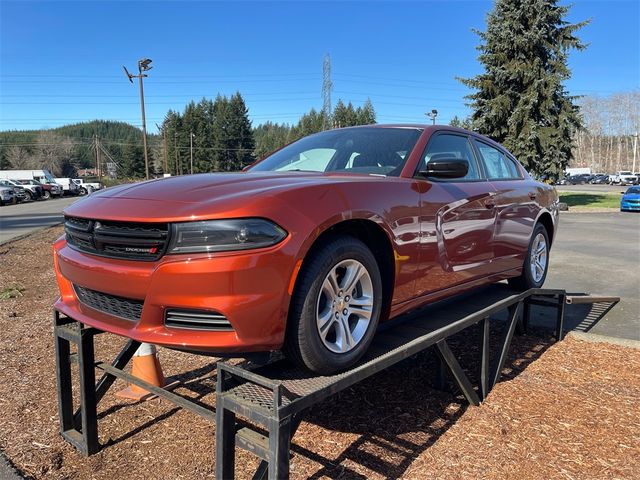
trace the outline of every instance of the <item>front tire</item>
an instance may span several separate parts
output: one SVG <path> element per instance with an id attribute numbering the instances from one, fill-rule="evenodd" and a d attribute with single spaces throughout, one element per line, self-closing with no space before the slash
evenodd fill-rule
<path id="1" fill-rule="evenodd" d="M 530 241 L 523 267 L 522 274 L 518 277 L 512 278 L 508 280 L 510 286 L 518 290 L 527 290 L 533 288 L 541 288 L 546 278 L 549 264 L 549 246 L 550 246 L 548 234 L 546 229 L 542 224 L 538 223 L 535 227 Z"/>
<path id="2" fill-rule="evenodd" d="M 376 331 L 382 306 L 382 285 L 380 271 L 374 256 L 364 243 L 350 236 L 341 236 L 329 241 L 312 253 L 313 257 L 308 259 L 299 275 L 290 305 L 284 349 L 285 355 L 296 364 L 315 373 L 326 375 L 349 368 L 366 352 Z"/>
<path id="3" fill-rule="evenodd" d="M 45 200 L 47 200 L 51 198 L 51 194 L 50 191 L 46 190 L 43 193 L 42 198 Z"/>

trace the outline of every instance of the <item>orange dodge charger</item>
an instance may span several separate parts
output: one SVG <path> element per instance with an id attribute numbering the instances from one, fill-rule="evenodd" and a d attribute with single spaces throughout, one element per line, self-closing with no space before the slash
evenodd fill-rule
<path id="1" fill-rule="evenodd" d="M 64 314 L 93 327 L 144 342 L 195 352 L 234 356 L 282 349 L 293 362 L 323 375 L 350 367 L 366 351 L 379 323 L 423 305 L 481 285 L 506 279 L 520 289 L 542 286 L 548 270 L 550 249 L 558 222 L 558 198 L 554 188 L 533 180 L 508 150 L 485 137 L 453 127 L 407 125 L 379 125 L 332 130 L 305 137 L 261 160 L 242 173 L 197 174 L 125 185 L 97 192 L 65 209 L 65 235 L 54 244 L 55 268 L 61 296 L 54 306 Z"/>

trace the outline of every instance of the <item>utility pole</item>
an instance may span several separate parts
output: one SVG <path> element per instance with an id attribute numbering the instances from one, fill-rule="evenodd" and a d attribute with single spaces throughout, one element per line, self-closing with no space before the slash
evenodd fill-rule
<path id="1" fill-rule="evenodd" d="M 190 174 L 193 174 L 193 138 L 196 136 L 192 133 L 194 132 L 190 132 Z"/>
<path id="2" fill-rule="evenodd" d="M 181 169 L 179 168 L 178 157 L 177 135 L 177 131 L 174 131 L 174 144 L 175 162 L 176 174 L 179 175 L 181 174 Z"/>
<path id="3" fill-rule="evenodd" d="M 138 78 L 139 82 L 141 107 L 142 120 L 143 142 L 146 179 L 149 179 L 149 167 L 147 145 L 146 123 L 144 99 L 143 78 L 149 75 L 142 73 L 154 68 L 150 66 L 152 60 L 143 57 L 138 63 L 139 75 L 134 75 L 130 74 L 124 65 L 123 68 L 130 82 L 133 83 L 133 78 Z"/>
<path id="4" fill-rule="evenodd" d="M 331 63 L 329 54 L 328 53 L 324 55 L 323 66 L 323 84 L 322 88 L 323 104 L 323 130 L 326 130 L 331 127 L 330 121 L 331 113 L 331 92 L 333 85 L 331 79 Z"/>
<path id="5" fill-rule="evenodd" d="M 99 138 L 97 134 L 95 134 L 94 137 L 94 142 L 96 158 L 96 173 L 99 180 L 100 180 L 102 175 L 101 172 L 101 166 L 100 149 L 101 151 L 100 145 Z"/>
<path id="6" fill-rule="evenodd" d="M 424 114 L 432 120 L 432 124 L 435 125 L 436 123 L 436 117 L 438 116 L 438 112 L 436 109 L 432 109 L 431 113 L 430 111 Z"/>

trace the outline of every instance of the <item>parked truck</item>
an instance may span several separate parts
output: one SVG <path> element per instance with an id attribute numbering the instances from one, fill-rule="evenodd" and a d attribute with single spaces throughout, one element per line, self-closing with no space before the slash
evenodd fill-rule
<path id="1" fill-rule="evenodd" d="M 630 171 L 620 171 L 613 175 L 609 176 L 609 183 L 619 185 L 635 185 L 638 181 L 638 177 Z"/>
<path id="2" fill-rule="evenodd" d="M 79 195 L 85 195 L 93 192 L 93 191 L 101 189 L 102 187 L 101 183 L 97 182 L 85 182 L 85 180 L 81 178 L 76 178 L 71 180 L 79 187 Z"/>
<path id="3" fill-rule="evenodd" d="M 61 185 L 63 189 L 63 195 L 79 195 L 80 193 L 78 185 L 70 178 L 60 178 L 56 177 L 55 182 Z"/>

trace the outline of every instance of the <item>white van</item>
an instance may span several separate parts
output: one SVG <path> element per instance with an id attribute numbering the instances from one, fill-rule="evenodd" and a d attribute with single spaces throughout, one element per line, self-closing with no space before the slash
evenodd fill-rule
<path id="1" fill-rule="evenodd" d="M 51 173 L 46 169 L 41 170 L 0 170 L 0 178 L 6 179 L 27 180 L 34 179 L 41 183 L 47 183 L 52 184 L 57 183 Z"/>

